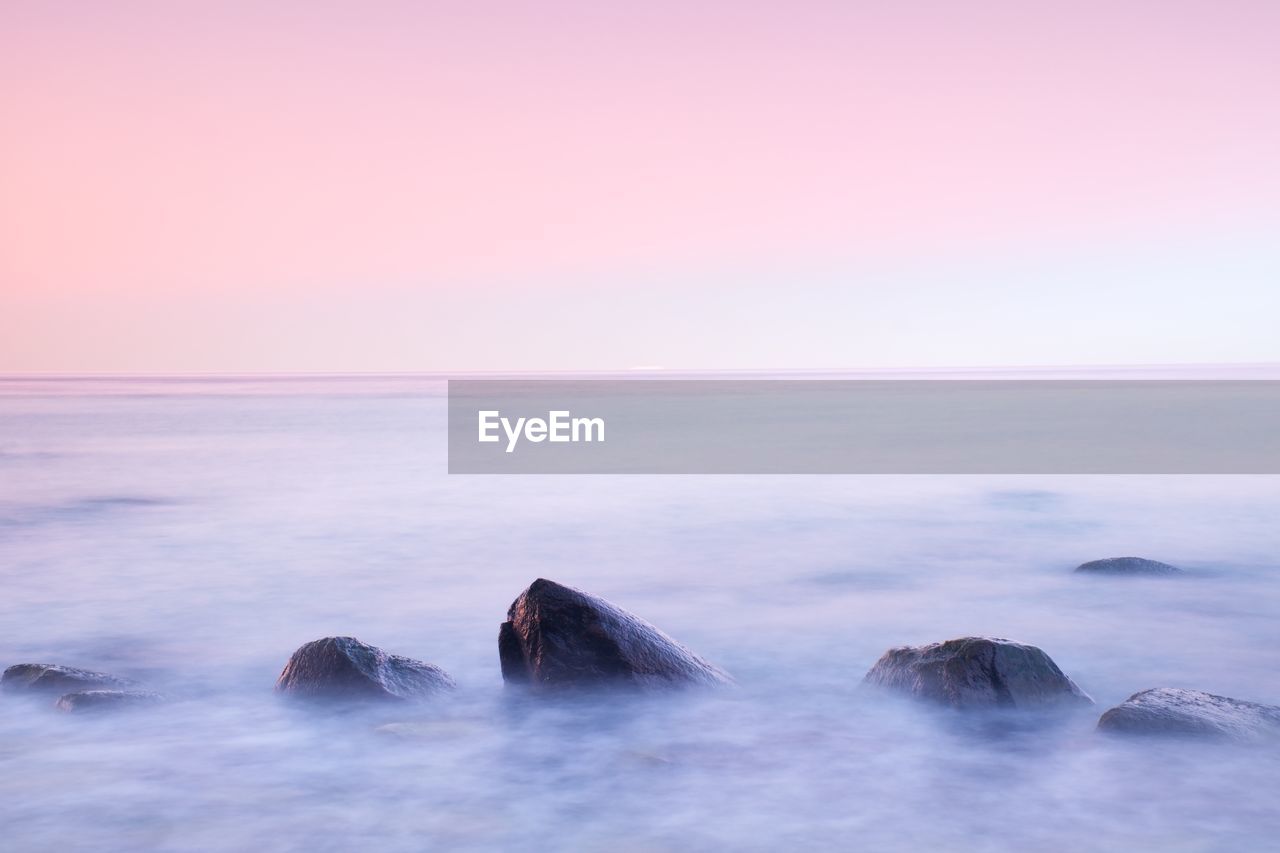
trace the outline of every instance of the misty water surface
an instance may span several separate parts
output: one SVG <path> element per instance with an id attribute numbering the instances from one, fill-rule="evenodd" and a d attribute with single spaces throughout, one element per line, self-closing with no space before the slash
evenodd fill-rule
<path id="1" fill-rule="evenodd" d="M 161 710 L 91 718 L 56 714 L 46 701 L 0 696 L 0 847 L 16 850 L 370 850 L 475 849 L 1262 850 L 1280 845 L 1280 752 L 1173 741 L 1128 741 L 1094 735 L 1098 713 L 1142 688 L 1183 686 L 1280 704 L 1280 483 L 1276 478 L 790 477 L 450 477 L 445 474 L 443 382 L 408 378 L 367 379 L 3 381 L 0 392 L 0 665 L 52 661 L 141 679 L 173 699 Z M 496 653 L 496 631 L 512 598 L 540 575 L 594 592 L 644 617 L 737 676 L 738 688 L 721 692 L 529 702 L 503 690 Z M 1099 704 L 1066 716 L 962 715 L 867 697 L 857 685 L 885 648 L 971 634 L 1001 636 L 1041 646 Z M 318 715 L 281 704 L 270 689 L 287 656 L 305 641 L 340 633 L 445 667 L 460 684 L 455 696 L 427 707 Z M 1175 563 L 1189 570 L 1185 578 L 1125 581 L 1072 575 L 1082 561 L 1130 553 Z"/>

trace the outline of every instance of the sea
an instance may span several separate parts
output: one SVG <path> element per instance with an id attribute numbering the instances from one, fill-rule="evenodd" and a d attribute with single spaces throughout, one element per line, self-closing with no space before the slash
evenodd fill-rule
<path id="1" fill-rule="evenodd" d="M 299 376 L 0 377 L 0 664 L 55 663 L 115 673 L 165 694 L 165 705 L 121 714 L 79 715 L 56 712 L 49 697 L 0 694 L 0 848 L 9 851 L 687 851 L 1231 851 L 1280 850 L 1280 748 L 1104 735 L 1094 730 L 1100 713 L 1142 689 L 1169 685 L 1280 705 L 1280 476 L 468 476 L 447 474 L 445 377 L 438 375 Z M 729 689 L 534 697 L 503 687 L 497 652 L 497 629 L 514 597 L 540 576 L 579 588 L 635 613 L 735 676 Z M 1096 703 L 1063 713 L 959 712 L 868 693 L 861 680 L 885 649 L 967 636 L 1001 637 L 1041 647 Z M 276 696 L 272 684 L 296 647 L 323 636 L 347 636 L 445 668 L 459 686 L 436 702 L 361 709 L 299 707 Z M 1132 554 L 1183 567 L 1180 577 L 1105 578 L 1072 573 L 1083 561 Z"/>

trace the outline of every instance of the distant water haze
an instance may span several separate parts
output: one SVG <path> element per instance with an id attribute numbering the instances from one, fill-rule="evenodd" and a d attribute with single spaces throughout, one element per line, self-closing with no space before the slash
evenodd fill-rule
<path id="1" fill-rule="evenodd" d="M 466 477 L 445 475 L 445 388 L 441 377 L 5 378 L 0 387 L 0 664 L 51 662 L 115 672 L 166 693 L 170 705 L 119 717 L 73 718 L 11 696 L 0 696 L 0 816 L 13 849 L 71 848 L 90 838 L 101 849 L 242 850 L 340 849 L 343 839 L 382 849 L 598 849 L 626 839 L 637 847 L 766 850 L 862 845 L 869 849 L 1263 849 L 1280 831 L 1275 754 L 1211 744 L 1128 741 L 1094 734 L 1099 713 L 1141 689 L 1167 685 L 1280 704 L 1279 479 L 1271 477 Z M 508 695 L 499 676 L 496 630 L 513 598 L 537 576 L 580 587 L 641 615 L 736 677 L 737 689 L 534 704 Z M 896 701 L 870 701 L 857 685 L 886 648 L 968 635 L 1005 637 L 1041 647 L 1098 705 L 1059 716 L 959 715 Z M 460 684 L 455 696 L 432 706 L 333 715 L 293 710 L 270 691 L 288 655 L 307 640 L 345 634 L 444 667 Z M 1132 554 L 1183 567 L 1178 578 L 1112 579 L 1072 574 L 1083 561 Z"/>

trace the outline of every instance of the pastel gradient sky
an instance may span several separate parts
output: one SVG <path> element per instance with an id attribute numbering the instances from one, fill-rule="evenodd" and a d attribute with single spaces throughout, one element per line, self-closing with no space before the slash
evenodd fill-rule
<path id="1" fill-rule="evenodd" d="M 1272 2 L 600 2 L 46 2 L 0 4 L 0 372 L 406 371 L 475 369 L 762 368 L 1280 361 L 1280 3 Z"/>

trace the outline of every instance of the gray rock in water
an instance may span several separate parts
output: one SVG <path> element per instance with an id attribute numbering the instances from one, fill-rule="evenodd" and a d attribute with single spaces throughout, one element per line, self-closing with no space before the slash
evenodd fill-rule
<path id="1" fill-rule="evenodd" d="M 89 690 L 69 693 L 59 698 L 55 704 L 56 709 L 64 712 L 79 714 L 83 713 L 121 710 L 161 704 L 165 700 L 161 694 L 145 691 L 111 690 Z"/>
<path id="2" fill-rule="evenodd" d="M 423 662 L 391 654 L 350 637 L 329 637 L 305 644 L 294 652 L 278 679 L 275 688 L 278 692 L 301 698 L 358 701 L 375 701 L 420 700 L 456 686 L 451 677 L 441 669 Z"/>
<path id="3" fill-rule="evenodd" d="M 1175 575 L 1183 573 L 1181 569 L 1165 563 L 1138 557 L 1115 557 L 1087 562 L 1077 567 L 1074 572 L 1123 576 L 1154 575 Z"/>
<path id="4" fill-rule="evenodd" d="M 597 686 L 659 687 L 726 684 L 733 680 L 723 671 L 702 659 L 652 625 L 605 600 L 545 579 L 537 579 L 512 603 L 499 634 L 499 651 L 503 677 L 508 684 L 526 686 L 539 692 Z"/>
<path id="5" fill-rule="evenodd" d="M 1099 731 L 1130 734 L 1190 736 L 1251 742 L 1273 739 L 1280 740 L 1280 707 L 1243 701 L 1199 691 L 1166 687 L 1141 691 L 1102 715 L 1097 726 Z"/>
<path id="6" fill-rule="evenodd" d="M 1065 675 L 1048 655 L 1038 648 L 1001 639 L 970 637 L 917 647 L 901 647 L 888 650 L 865 676 L 864 683 L 961 709 L 992 708 L 1036 709 L 1048 707 L 1092 704 L 1092 699 Z"/>
<path id="7" fill-rule="evenodd" d="M 6 669 L 0 679 L 0 688 L 14 692 L 27 691 L 43 693 L 63 693 L 99 689 L 122 689 L 134 686 L 136 682 L 103 673 L 51 664 L 17 664 Z"/>

